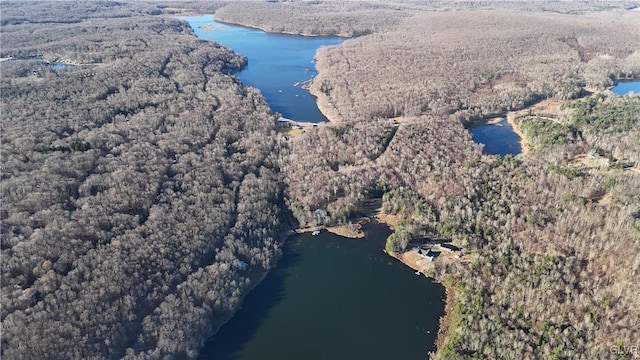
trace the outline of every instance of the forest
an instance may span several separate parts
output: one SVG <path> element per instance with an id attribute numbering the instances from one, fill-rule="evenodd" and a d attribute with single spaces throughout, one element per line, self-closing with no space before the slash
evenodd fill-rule
<path id="1" fill-rule="evenodd" d="M 640 38 L 637 2 L 433 1 L 384 1 L 110 2 L 2 2 L 0 58 L 2 189 L 2 264 L 1 355 L 7 359 L 54 358 L 195 358 L 207 337 L 239 307 L 242 298 L 278 259 L 285 212 L 291 212 L 299 226 L 348 223 L 367 199 L 383 197 L 383 212 L 402 216 L 387 249 L 401 253 L 415 238 L 447 238 L 473 255 L 468 263 L 436 264 L 432 275 L 452 292 L 445 337 L 432 358 L 610 358 L 611 348 L 637 345 L 640 304 L 634 286 L 640 271 L 640 101 L 637 96 L 619 96 L 605 90 L 622 78 L 640 78 Z M 275 118 L 257 89 L 244 87 L 232 74 L 247 64 L 245 58 L 220 45 L 197 39 L 187 24 L 167 16 L 178 13 L 216 11 L 216 19 L 281 33 L 348 36 L 342 45 L 320 49 L 316 57 L 319 73 L 310 86 L 329 122 L 283 144 L 274 131 Z M 516 156 L 489 156 L 472 139 L 467 128 L 492 117 L 522 110 L 545 99 L 561 103 L 559 111 L 532 110 L 514 119 L 525 135 L 530 152 Z"/>
<path id="2" fill-rule="evenodd" d="M 2 144 L 2 263 L 2 355 L 2 359 L 195 358 L 209 335 L 238 309 L 241 297 L 272 267 L 280 253 L 280 212 L 282 187 L 278 172 L 273 114 L 257 90 L 245 87 L 231 74 L 246 65 L 246 59 L 217 44 L 197 39 L 188 24 L 166 17 L 153 16 L 161 11 L 154 5 L 80 1 L 76 2 L 2 2 L 1 124 Z"/>

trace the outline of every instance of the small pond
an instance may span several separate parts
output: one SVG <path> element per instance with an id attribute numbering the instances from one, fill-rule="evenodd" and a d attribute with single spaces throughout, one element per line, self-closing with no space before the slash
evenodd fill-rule
<path id="1" fill-rule="evenodd" d="M 619 95 L 625 95 L 633 92 L 634 93 L 640 95 L 640 81 L 635 80 L 637 81 L 623 81 L 619 82 L 616 86 L 611 89 L 611 91 Z"/>
<path id="2" fill-rule="evenodd" d="M 471 134 L 475 142 L 485 145 L 483 151 L 488 154 L 505 156 L 506 155 L 519 155 L 522 151 L 521 142 L 521 138 L 514 130 L 512 126 L 508 123 L 506 118 L 502 118 L 499 122 L 492 122 L 479 125 L 470 129 Z"/>

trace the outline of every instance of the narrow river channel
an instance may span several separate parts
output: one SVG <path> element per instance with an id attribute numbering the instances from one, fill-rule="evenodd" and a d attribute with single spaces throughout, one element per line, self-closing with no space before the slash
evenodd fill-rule
<path id="1" fill-rule="evenodd" d="M 282 258 L 275 269 L 244 299 L 242 309 L 207 342 L 201 354 L 202 359 L 425 359 L 429 351 L 433 351 L 440 319 L 444 312 L 444 288 L 426 277 L 415 275 L 411 269 L 385 254 L 382 250 L 390 229 L 384 225 L 372 222 L 364 227 L 366 237 L 362 239 L 349 239 L 323 231 L 320 235 L 300 234 L 287 240 Z M 248 57 L 249 66 L 237 75 L 246 84 L 259 88 L 274 111 L 295 120 L 320 122 L 324 120 L 313 99 L 300 83 L 311 79 L 316 73 L 312 59 L 318 47 L 339 44 L 343 40 L 338 38 L 306 37 L 268 33 L 258 30 L 214 22 L 211 15 L 180 17 L 188 21 L 199 37 L 219 42 Z"/>

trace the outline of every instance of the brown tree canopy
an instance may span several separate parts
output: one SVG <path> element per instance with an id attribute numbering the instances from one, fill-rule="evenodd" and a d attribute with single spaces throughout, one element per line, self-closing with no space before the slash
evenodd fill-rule
<path id="1" fill-rule="evenodd" d="M 273 264 L 280 252 L 278 242 L 281 186 L 276 163 L 277 144 L 273 132 L 275 119 L 261 95 L 229 75 L 246 64 L 246 59 L 217 44 L 197 39 L 188 24 L 170 18 L 148 16 L 161 11 L 153 5 L 106 2 L 11 3 L 3 4 L 2 55 L 1 72 L 2 230 L 2 357 L 7 359 L 136 358 L 195 357 L 209 335 L 238 308 L 240 299 Z"/>

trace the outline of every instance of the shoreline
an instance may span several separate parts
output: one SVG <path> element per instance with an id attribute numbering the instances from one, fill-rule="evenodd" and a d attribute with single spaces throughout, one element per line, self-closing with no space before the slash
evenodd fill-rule
<path id="1" fill-rule="evenodd" d="M 212 332 L 205 337 L 205 343 L 214 338 L 221 329 L 225 325 L 235 317 L 238 312 L 243 308 L 245 298 L 260 284 L 264 281 L 271 271 L 276 268 L 283 255 L 282 253 L 275 258 L 273 265 L 270 269 L 263 271 L 251 281 L 249 287 L 245 290 L 241 296 L 238 307 L 232 311 L 217 324 L 212 324 Z M 364 238 L 365 234 L 358 227 L 358 231 L 353 231 L 345 226 L 326 227 L 326 230 L 335 234 L 342 236 L 354 238 Z M 175 9 L 177 13 L 169 14 L 164 14 L 161 16 L 179 19 L 180 17 L 197 16 L 210 16 L 213 21 L 215 13 L 206 13 L 184 9 Z M 298 229 L 292 229 L 284 231 L 279 235 L 279 242 L 282 247 L 293 235 L 315 230 L 310 228 L 300 228 Z M 230 25 L 236 25 L 268 32 L 267 30 L 241 24 L 237 24 L 214 20 L 223 24 Z M 199 27 L 205 31 L 215 31 L 215 28 L 204 27 Z M 308 125 L 316 126 L 320 124 L 311 123 L 304 125 Z M 197 38 L 201 38 L 193 32 L 193 36 Z M 290 34 L 293 35 L 301 35 L 299 34 Z M 202 351 L 204 347 L 198 351 Z M 321 113 L 325 114 L 319 109 Z"/>
<path id="2" fill-rule="evenodd" d="M 521 154 L 525 155 L 526 154 L 530 152 L 529 145 L 527 139 L 525 135 L 521 129 L 518 123 L 516 123 L 514 114 L 510 112 L 510 113 L 507 114 L 506 118 L 507 122 L 512 128 L 515 134 L 516 133 L 520 138 L 519 143 L 521 147 Z"/>
<path id="3" fill-rule="evenodd" d="M 315 99 L 316 105 L 321 114 L 327 119 L 328 123 L 341 124 L 342 122 L 341 118 L 336 112 L 337 109 L 329 102 L 329 97 L 323 93 L 318 89 L 317 80 L 321 72 L 317 65 L 316 61 L 316 70 L 318 74 L 316 77 L 314 77 L 308 89 L 309 92 L 314 99 Z M 316 51 L 316 56 L 318 54 Z"/>
<path id="4" fill-rule="evenodd" d="M 439 317 L 437 335 L 434 345 L 436 353 L 446 342 L 451 331 L 451 315 L 455 301 L 455 289 L 442 279 L 427 275 L 423 273 L 424 275 L 433 281 L 443 286 L 445 290 L 445 297 L 442 299 L 444 303 L 443 315 Z M 385 225 L 393 230 L 397 224 L 402 218 L 398 215 L 387 214 L 383 213 L 382 199 L 376 199 L 366 211 L 366 215 L 358 219 L 354 220 L 354 224 L 364 225 L 373 222 L 377 222 Z M 358 236 L 348 236 L 336 231 L 339 229 L 346 229 L 350 231 L 346 225 L 330 227 L 310 227 L 297 229 L 293 232 L 298 234 L 315 231 L 320 229 L 325 230 L 340 236 L 352 238 L 364 238 L 365 234 L 363 230 L 359 230 Z M 413 264 L 401 254 L 390 254 L 383 247 L 382 251 L 388 256 L 397 260 L 404 265 L 416 271 L 424 271 L 417 264 Z"/>
<path id="5" fill-rule="evenodd" d="M 508 111 L 505 115 L 501 116 L 495 116 L 472 121 L 465 124 L 463 122 L 463 125 L 469 132 L 476 127 L 488 124 L 496 124 L 500 123 L 504 119 L 510 125 L 513 131 L 519 138 L 518 142 L 521 148 L 521 151 L 519 155 L 524 155 L 530 152 L 529 145 L 525 135 L 522 131 L 519 125 L 516 121 L 516 116 L 519 112 L 526 111 L 529 109 L 533 109 L 535 105 L 533 105 L 526 108 L 516 111 Z"/>
<path id="6" fill-rule="evenodd" d="M 345 225 L 328 226 L 328 227 L 323 226 L 299 228 L 294 231 L 295 234 L 300 234 L 312 232 L 325 230 L 333 234 L 347 238 L 352 238 L 352 239 L 365 237 L 365 233 L 360 229 L 361 225 L 358 223 L 354 223 L 355 229 L 349 228 L 349 226 Z"/>
<path id="7" fill-rule="evenodd" d="M 453 287 L 443 282 L 437 282 L 443 285 L 445 289 L 445 303 L 444 314 L 439 320 L 439 327 L 437 336 L 436 341 L 436 351 L 442 347 L 446 342 L 451 332 L 451 315 L 453 311 L 453 307 L 455 302 L 455 291 Z"/>
<path id="8" fill-rule="evenodd" d="M 435 351 L 430 353 L 429 357 L 437 352 L 446 342 L 451 332 L 450 326 L 451 324 L 451 315 L 455 300 L 455 292 L 454 288 L 441 279 L 436 278 L 425 274 L 425 276 L 431 279 L 435 282 L 443 286 L 445 290 L 444 307 L 444 314 L 439 318 L 439 322 L 437 336 L 435 342 Z M 377 221 L 386 225 L 393 229 L 400 219 L 399 215 L 394 215 L 384 214 L 382 210 L 382 203 L 380 203 L 379 207 L 376 208 L 374 213 L 371 217 Z M 383 249 L 383 251 L 389 256 L 396 259 L 407 267 L 417 271 L 423 271 L 416 265 L 412 267 L 412 264 L 405 260 L 403 254 L 391 254 Z"/>
<path id="9" fill-rule="evenodd" d="M 250 285 L 243 293 L 239 302 L 239 306 L 232 312 L 231 312 L 227 318 L 220 322 L 212 333 L 205 336 L 205 342 L 198 352 L 199 356 L 202 350 L 204 350 L 206 343 L 211 339 L 219 332 L 221 328 L 234 318 L 239 311 L 242 310 L 244 301 L 247 296 L 259 285 L 264 281 L 273 268 L 274 270 L 278 263 L 283 256 L 283 253 L 279 253 L 281 254 L 274 259 L 273 267 L 263 272 L 253 280 L 252 278 Z M 291 230 L 285 230 L 279 236 L 279 242 L 281 246 L 293 236 L 297 234 L 297 231 Z"/>
<path id="10" fill-rule="evenodd" d="M 313 98 L 320 113 L 325 117 L 327 121 L 316 123 L 308 123 L 314 126 L 325 125 L 329 123 L 342 123 L 340 116 L 336 113 L 335 109 L 330 103 L 327 96 L 317 89 L 316 80 L 320 73 L 320 69 L 316 66 L 317 75 L 314 78 L 307 80 L 306 89 Z M 342 34 L 332 35 L 323 35 L 299 33 L 283 31 L 280 32 L 272 31 L 253 25 L 248 25 L 237 22 L 231 22 L 224 20 L 215 19 L 215 13 L 204 13 L 192 11 L 185 9 L 176 9 L 180 13 L 164 14 L 162 16 L 175 18 L 193 16 L 211 16 L 211 20 L 229 26 L 239 26 L 262 31 L 266 33 L 310 37 L 336 37 L 345 40 L 353 37 Z M 203 31 L 216 31 L 216 29 L 210 30 L 200 27 Z M 295 124 L 301 123 L 294 120 L 286 119 Z M 314 61 L 318 53 L 315 54 Z"/>
<path id="11" fill-rule="evenodd" d="M 428 276 L 425 273 L 425 276 L 431 279 L 435 282 L 443 286 L 445 290 L 445 297 L 443 300 L 444 304 L 443 315 L 439 318 L 439 322 L 437 336 L 435 342 L 435 349 L 434 354 L 445 344 L 451 332 L 451 316 L 455 300 L 455 291 L 453 287 L 447 284 L 446 282 L 434 277 Z M 384 250 L 383 250 L 387 255 L 397 260 L 406 266 L 417 271 L 421 271 L 421 269 L 416 266 L 412 266 L 409 262 L 405 260 L 402 254 L 391 254 Z"/>
<path id="12" fill-rule="evenodd" d="M 221 328 L 234 318 L 237 313 L 243 308 L 242 305 L 246 296 L 258 286 L 267 276 L 270 270 L 266 270 L 262 275 L 257 278 L 258 280 L 251 283 L 249 287 L 246 291 L 242 296 L 240 301 L 240 305 L 223 321 L 217 326 L 213 332 L 205 337 L 205 343 L 199 351 L 198 354 L 204 349 L 207 342 L 211 339 L 219 332 Z M 275 262 L 274 268 L 282 256 L 280 256 Z"/>

